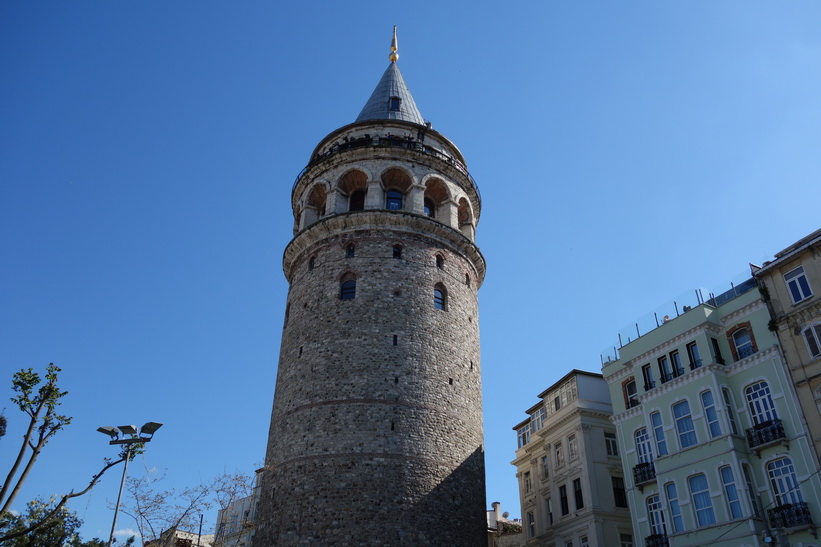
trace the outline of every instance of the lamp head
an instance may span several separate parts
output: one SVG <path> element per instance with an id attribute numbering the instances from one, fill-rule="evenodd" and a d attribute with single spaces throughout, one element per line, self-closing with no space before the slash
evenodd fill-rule
<path id="1" fill-rule="evenodd" d="M 163 424 L 155 422 L 147 422 L 141 427 L 140 432 L 140 437 L 148 436 L 150 439 L 153 435 Z"/>
<path id="2" fill-rule="evenodd" d="M 136 426 L 132 425 L 121 425 L 120 427 L 119 425 L 119 430 L 125 435 L 136 435 L 137 431 Z"/>
<path id="3" fill-rule="evenodd" d="M 96 430 L 109 436 L 113 439 L 116 439 L 119 435 L 119 431 L 116 427 L 110 426 L 104 426 L 99 428 Z"/>

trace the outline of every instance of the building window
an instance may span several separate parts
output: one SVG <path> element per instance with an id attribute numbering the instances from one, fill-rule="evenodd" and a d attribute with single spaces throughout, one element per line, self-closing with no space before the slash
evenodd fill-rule
<path id="1" fill-rule="evenodd" d="M 733 434 L 737 435 L 739 434 L 733 410 L 731 401 L 730 394 L 727 388 L 722 388 L 722 396 L 725 404 L 725 408 L 731 427 Z"/>
<path id="2" fill-rule="evenodd" d="M 627 508 L 628 506 L 625 488 L 624 481 L 622 477 L 611 476 L 611 483 L 614 496 L 614 503 L 616 507 Z"/>
<path id="3" fill-rule="evenodd" d="M 579 547 L 589 547 L 589 543 L 588 536 L 584 535 L 579 537 Z"/>
<path id="4" fill-rule="evenodd" d="M 436 205 L 433 200 L 429 198 L 425 198 L 423 203 L 424 209 L 424 214 L 431 218 L 435 218 L 436 210 Z"/>
<path id="5" fill-rule="evenodd" d="M 532 490 L 532 486 L 531 473 L 528 471 L 523 473 L 523 488 L 525 493 L 530 493 Z"/>
<path id="6" fill-rule="evenodd" d="M 673 369 L 673 375 L 676 377 L 680 376 L 684 374 L 684 370 L 682 366 L 681 359 L 679 352 L 677 350 L 670 353 L 670 358 L 672 363 Z"/>
<path id="7" fill-rule="evenodd" d="M 716 410 L 712 393 L 709 389 L 701 393 L 700 396 L 708 426 L 708 430 L 712 439 L 722 435 L 721 428 Z"/>
<path id="8" fill-rule="evenodd" d="M 440 269 L 444 269 L 444 257 L 441 255 L 437 254 L 435 258 L 436 266 L 436 267 Z"/>
<path id="9" fill-rule="evenodd" d="M 717 339 L 711 337 L 711 341 L 713 353 L 714 361 L 719 364 L 726 364 L 721 354 L 720 349 L 719 343 Z"/>
<path id="10" fill-rule="evenodd" d="M 724 466 L 719 469 L 719 473 L 724 487 L 725 495 L 728 504 L 729 514 L 732 519 L 741 518 L 742 516 L 741 504 L 736 486 L 733 472 L 731 466 Z"/>
<path id="11" fill-rule="evenodd" d="M 677 493 L 677 489 L 675 483 L 671 482 L 665 485 L 665 490 L 670 510 L 672 530 L 674 533 L 683 531 L 684 529 L 682 516 Z"/>
<path id="12" fill-rule="evenodd" d="M 555 459 L 557 467 L 564 465 L 564 453 L 562 449 L 562 442 L 556 442 L 554 446 Z"/>
<path id="13" fill-rule="evenodd" d="M 778 418 L 767 382 L 760 381 L 746 388 L 745 392 L 747 401 L 753 418 L 754 425 L 758 425 Z"/>
<path id="14" fill-rule="evenodd" d="M 755 353 L 753 342 L 749 330 L 746 328 L 741 328 L 733 333 L 732 338 L 738 359 L 742 359 Z"/>
<path id="15" fill-rule="evenodd" d="M 697 444 L 697 439 L 690 411 L 689 404 L 686 400 L 678 403 L 674 404 L 672 408 L 679 440 L 680 447 L 683 449 Z"/>
<path id="16" fill-rule="evenodd" d="M 785 457 L 770 462 L 767 466 L 767 470 L 776 500 L 777 505 L 784 505 L 804 502 L 798 482 L 793 465 L 790 458 Z"/>
<path id="17" fill-rule="evenodd" d="M 541 461 L 543 475 L 544 479 L 549 477 L 549 460 L 548 456 L 544 455 L 546 456 L 542 456 Z"/>
<path id="18" fill-rule="evenodd" d="M 566 484 L 559 487 L 561 511 L 562 516 L 568 515 L 569 511 L 569 507 Z"/>
<path id="19" fill-rule="evenodd" d="M 545 416 L 545 411 L 544 407 L 541 407 L 532 415 L 531 422 L 532 431 L 535 432 L 539 430 L 543 427 Z"/>
<path id="20" fill-rule="evenodd" d="M 700 367 L 702 364 L 698 347 L 697 342 L 694 341 L 687 344 L 686 346 L 691 370 L 693 370 Z"/>
<path id="21" fill-rule="evenodd" d="M 386 209 L 391 210 L 402 210 L 403 196 L 401 192 L 394 190 L 389 190 L 386 195 Z"/>
<path id="22" fill-rule="evenodd" d="M 812 357 L 817 357 L 821 356 L 821 323 L 817 323 L 805 329 L 803 333 L 809 352 Z"/>
<path id="23" fill-rule="evenodd" d="M 604 436 L 606 448 L 606 452 L 608 456 L 617 456 L 619 455 L 617 439 L 615 433 L 609 432 L 604 432 Z"/>
<path id="24" fill-rule="evenodd" d="M 389 100 L 389 110 L 392 111 L 399 111 L 400 109 L 401 102 L 401 98 L 395 96 L 391 96 Z"/>
<path id="25" fill-rule="evenodd" d="M 757 499 L 757 493 L 752 481 L 750 470 L 747 464 L 742 464 L 742 470 L 747 488 L 748 498 L 754 515 L 760 517 L 761 515 Z"/>
<path id="26" fill-rule="evenodd" d="M 534 513 L 531 511 L 526 514 L 527 522 L 528 538 L 535 538 L 535 520 Z"/>
<path id="27" fill-rule="evenodd" d="M 435 308 L 440 310 L 447 311 L 447 292 L 445 288 L 442 284 L 437 284 L 434 289 L 433 302 Z"/>
<path id="28" fill-rule="evenodd" d="M 620 547 L 634 547 L 633 539 L 631 534 L 620 533 Z"/>
<path id="29" fill-rule="evenodd" d="M 394 245 L 392 250 L 393 256 L 393 258 L 400 259 L 402 258 L 402 246 L 400 245 Z"/>
<path id="30" fill-rule="evenodd" d="M 665 383 L 671 380 L 673 376 L 672 376 L 668 359 L 666 355 L 658 358 L 658 366 L 661 377 L 660 378 L 662 383 Z"/>
<path id="31" fill-rule="evenodd" d="M 573 479 L 573 484 L 575 503 L 576 510 L 582 509 L 584 506 L 583 496 L 581 484 L 581 478 Z"/>
<path id="32" fill-rule="evenodd" d="M 631 408 L 637 406 L 639 403 L 637 397 L 637 391 L 635 379 L 631 379 L 623 384 L 623 392 L 625 400 L 625 404 L 627 408 Z"/>
<path id="33" fill-rule="evenodd" d="M 355 249 L 356 249 L 354 244 L 349 244 L 346 248 L 346 258 L 351 258 L 355 257 Z"/>
<path id="34" fill-rule="evenodd" d="M 530 442 L 530 424 L 526 424 L 526 425 L 517 430 L 518 449 L 524 446 Z"/>
<path id="35" fill-rule="evenodd" d="M 644 381 L 644 387 L 645 391 L 649 391 L 655 387 L 655 382 L 654 380 L 652 367 L 649 363 L 642 366 L 642 373 Z"/>
<path id="36" fill-rule="evenodd" d="M 346 280 L 341 283 L 340 288 L 340 299 L 345 300 L 350 300 L 355 299 L 356 289 L 356 280 Z"/>
<path id="37" fill-rule="evenodd" d="M 349 211 L 357 211 L 364 210 L 366 191 L 364 190 L 356 190 L 351 193 L 349 201 Z"/>
<path id="38" fill-rule="evenodd" d="M 316 257 L 315 256 L 311 256 L 309 260 L 308 267 L 309 271 L 314 269 Z"/>
<path id="39" fill-rule="evenodd" d="M 660 412 L 657 411 L 650 414 L 650 417 L 657 448 L 657 454 L 659 457 L 669 454 L 666 445 L 666 441 L 663 429 L 663 424 Z"/>
<path id="40" fill-rule="evenodd" d="M 565 541 L 565 547 L 573 547 L 573 542 L 572 540 L 569 540 Z"/>
<path id="41" fill-rule="evenodd" d="M 691 494 L 697 522 L 699 526 L 703 526 L 715 524 L 716 520 L 711 501 L 707 479 L 704 474 L 698 474 L 688 478 L 689 489 Z"/>
<path id="42" fill-rule="evenodd" d="M 793 303 L 798 303 L 812 296 L 812 293 L 802 265 L 796 268 L 784 274 L 784 278 L 790 293 Z"/>
<path id="43" fill-rule="evenodd" d="M 635 445 L 639 463 L 649 463 L 653 461 L 653 454 L 649 436 L 646 428 L 644 426 L 635 432 Z"/>
<path id="44" fill-rule="evenodd" d="M 568 460 L 575 460 L 578 456 L 578 443 L 577 438 L 575 434 L 568 436 Z"/>
<path id="45" fill-rule="evenodd" d="M 552 505 L 551 498 L 546 498 L 546 506 L 548 518 L 548 522 L 551 527 L 553 524 L 553 520 Z"/>
<path id="46" fill-rule="evenodd" d="M 663 510 L 663 507 L 660 500 L 660 496 L 658 494 L 647 497 L 647 516 L 650 529 L 652 535 L 666 535 L 666 528 Z"/>

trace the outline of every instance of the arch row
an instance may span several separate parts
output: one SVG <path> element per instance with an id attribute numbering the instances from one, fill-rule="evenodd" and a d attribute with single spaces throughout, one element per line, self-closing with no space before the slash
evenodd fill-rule
<path id="1" fill-rule="evenodd" d="M 378 173 L 364 166 L 352 167 L 328 179 L 318 180 L 306 187 L 296 204 L 294 232 L 298 232 L 327 216 L 366 210 L 384 210 L 409 212 L 427 216 L 457 230 L 473 241 L 475 236 L 475 216 L 470 201 L 459 187 L 437 173 L 429 173 L 421 176 L 415 175 L 401 165 L 386 165 Z"/>

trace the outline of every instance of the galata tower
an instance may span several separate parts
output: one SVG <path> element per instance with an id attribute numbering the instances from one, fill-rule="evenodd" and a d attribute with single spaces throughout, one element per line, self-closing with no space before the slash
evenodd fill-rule
<path id="1" fill-rule="evenodd" d="M 387 69 L 355 121 L 330 133 L 318 143 L 291 190 L 295 235 L 284 251 L 283 268 L 289 288 L 266 458 L 262 476 L 254 547 L 316 545 L 478 547 L 486 544 L 485 495 L 480 350 L 477 292 L 485 276 L 485 260 L 473 240 L 481 209 L 479 191 L 458 148 L 423 119 L 399 70 L 395 27 Z"/>

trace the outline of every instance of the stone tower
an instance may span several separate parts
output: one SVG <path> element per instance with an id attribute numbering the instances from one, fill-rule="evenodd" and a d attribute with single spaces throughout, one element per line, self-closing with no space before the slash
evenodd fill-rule
<path id="1" fill-rule="evenodd" d="M 473 239 L 482 201 L 458 148 L 423 120 L 397 66 L 395 28 L 389 65 L 355 122 L 334 131 L 320 141 L 293 187 L 294 238 L 284 250 L 283 267 L 289 291 L 254 546 L 335 545 L 481 546 L 486 543 L 485 498 L 480 355 L 477 292 L 484 279 L 485 262 Z"/>

